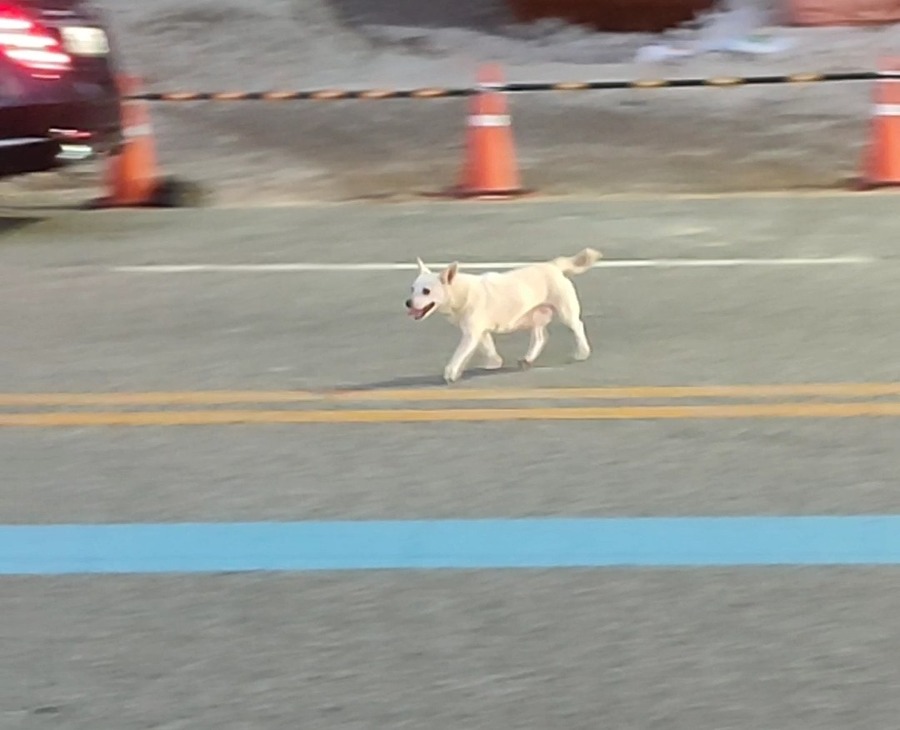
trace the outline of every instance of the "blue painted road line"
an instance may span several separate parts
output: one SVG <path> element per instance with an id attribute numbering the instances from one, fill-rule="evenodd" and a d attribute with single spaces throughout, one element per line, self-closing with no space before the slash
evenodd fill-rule
<path id="1" fill-rule="evenodd" d="M 0 525 L 0 575 L 116 574 L 275 571 L 555 568 L 598 567 L 680 567 L 796 565 L 900 565 L 900 515 L 893 516 L 552 519 L 521 519 L 299 522 L 42 525 Z"/>

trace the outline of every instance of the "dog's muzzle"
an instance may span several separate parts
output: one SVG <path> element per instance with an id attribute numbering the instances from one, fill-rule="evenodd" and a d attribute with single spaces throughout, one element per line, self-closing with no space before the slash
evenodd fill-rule
<path id="1" fill-rule="evenodd" d="M 423 308 L 418 309 L 411 306 L 411 301 L 407 300 L 406 304 L 408 309 L 408 314 L 416 320 L 421 320 L 431 312 L 435 308 L 435 303 L 431 302 Z"/>

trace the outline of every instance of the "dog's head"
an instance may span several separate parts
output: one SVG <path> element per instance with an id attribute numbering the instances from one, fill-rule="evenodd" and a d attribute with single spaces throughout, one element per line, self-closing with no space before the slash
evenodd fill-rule
<path id="1" fill-rule="evenodd" d="M 432 271 L 417 257 L 418 273 L 411 287 L 411 296 L 405 303 L 409 315 L 418 320 L 423 320 L 447 304 L 449 299 L 448 290 L 457 274 L 458 264 L 455 262 L 438 273 Z"/>

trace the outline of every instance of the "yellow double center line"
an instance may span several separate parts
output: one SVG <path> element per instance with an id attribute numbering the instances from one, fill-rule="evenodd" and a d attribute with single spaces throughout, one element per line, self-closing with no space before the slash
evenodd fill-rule
<path id="1" fill-rule="evenodd" d="M 207 391 L 59 393 L 0 393 L 0 427 L 177 426 L 252 424 L 343 424 L 366 423 L 646 420 L 900 417 L 900 383 L 820 383 L 804 384 L 489 389 L 485 388 L 436 388 L 318 391 Z M 511 407 L 505 404 L 517 401 L 530 404 Z M 584 405 L 604 401 L 605 405 Z"/>

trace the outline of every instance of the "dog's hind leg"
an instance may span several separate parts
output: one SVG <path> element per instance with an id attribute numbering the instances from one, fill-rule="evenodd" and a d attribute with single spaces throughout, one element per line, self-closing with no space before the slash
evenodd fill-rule
<path id="1" fill-rule="evenodd" d="M 503 364 L 503 360 L 497 350 L 492 336 L 489 331 L 483 334 L 479 343 L 479 348 L 484 358 L 484 365 L 485 369 L 492 370 L 500 369 Z"/>
<path id="2" fill-rule="evenodd" d="M 547 340 L 547 332 L 546 325 L 541 324 L 531 331 L 531 338 L 529 347 L 523 359 L 518 362 L 522 369 L 526 369 L 530 368 L 545 347 Z"/>
<path id="3" fill-rule="evenodd" d="M 591 347 L 586 335 L 584 324 L 581 318 L 581 310 L 580 303 L 573 285 L 567 280 L 564 285 L 567 290 L 564 295 L 559 298 L 556 307 L 559 320 L 572 331 L 576 341 L 576 347 L 573 356 L 575 360 L 582 361 L 588 359 L 591 353 Z"/>
<path id="4" fill-rule="evenodd" d="M 531 326 L 531 339 L 529 348 L 524 357 L 519 363 L 524 370 L 532 365 L 543 350 L 547 341 L 547 327 L 553 319 L 554 313 L 554 307 L 547 305 L 540 305 L 533 310 L 526 316 Z"/>

